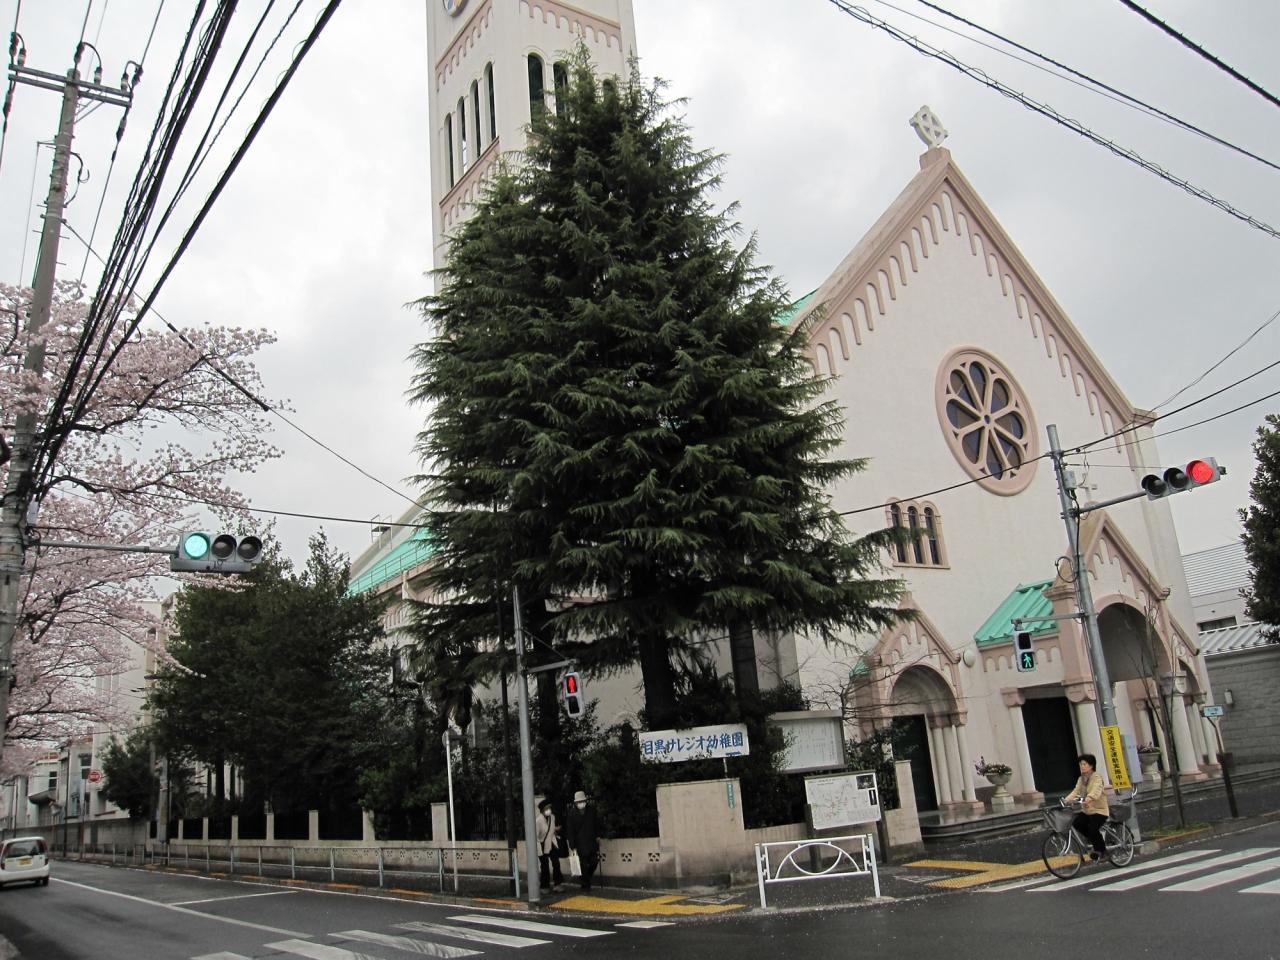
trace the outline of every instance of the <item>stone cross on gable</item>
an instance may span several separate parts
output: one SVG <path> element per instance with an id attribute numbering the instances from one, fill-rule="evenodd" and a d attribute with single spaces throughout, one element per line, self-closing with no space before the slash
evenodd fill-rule
<path id="1" fill-rule="evenodd" d="M 928 105 L 923 105 L 910 120 L 910 124 L 915 130 L 917 134 L 928 148 L 940 147 L 949 134 L 937 116 Z"/>

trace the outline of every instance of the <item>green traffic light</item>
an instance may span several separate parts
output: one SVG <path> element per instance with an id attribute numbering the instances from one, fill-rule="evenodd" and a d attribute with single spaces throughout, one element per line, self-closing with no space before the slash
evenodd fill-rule
<path id="1" fill-rule="evenodd" d="M 208 554 L 210 547 L 209 537 L 203 533 L 190 533 L 183 539 L 183 554 L 192 559 L 202 559 Z"/>

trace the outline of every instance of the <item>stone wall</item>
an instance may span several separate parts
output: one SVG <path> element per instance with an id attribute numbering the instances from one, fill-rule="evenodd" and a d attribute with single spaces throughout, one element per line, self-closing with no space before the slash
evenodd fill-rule
<path id="1" fill-rule="evenodd" d="M 1226 749 L 1232 753 L 1236 767 L 1249 764 L 1280 762 L 1280 643 L 1205 658 L 1216 702 L 1224 706 L 1225 714 L 1219 722 Z M 1227 690 L 1231 691 L 1232 705 L 1227 705 Z"/>

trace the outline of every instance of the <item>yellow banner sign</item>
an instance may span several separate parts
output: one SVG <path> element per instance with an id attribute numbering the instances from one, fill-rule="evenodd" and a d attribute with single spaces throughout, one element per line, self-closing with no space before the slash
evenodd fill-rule
<path id="1" fill-rule="evenodd" d="M 1120 728 L 1119 726 L 1101 726 L 1100 731 L 1102 738 L 1106 763 L 1110 776 L 1111 785 L 1118 789 L 1131 789 L 1132 785 L 1127 771 Z"/>

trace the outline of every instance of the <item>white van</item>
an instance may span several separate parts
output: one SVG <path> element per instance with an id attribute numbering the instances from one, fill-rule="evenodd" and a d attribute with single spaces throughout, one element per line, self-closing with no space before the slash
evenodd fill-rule
<path id="1" fill-rule="evenodd" d="M 45 840 L 39 837 L 22 837 L 4 840 L 0 848 L 0 888 L 9 883 L 30 881 L 39 886 L 47 886 L 49 882 L 50 869 L 48 852 Z"/>

